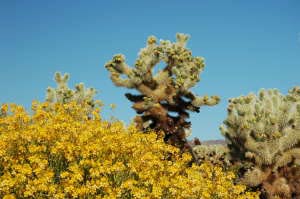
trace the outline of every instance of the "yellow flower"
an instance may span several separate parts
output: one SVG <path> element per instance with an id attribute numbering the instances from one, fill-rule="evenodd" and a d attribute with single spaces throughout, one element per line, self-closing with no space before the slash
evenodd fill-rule
<path id="1" fill-rule="evenodd" d="M 16 198 L 13 194 L 9 194 L 7 195 L 6 195 L 2 198 L 5 199 L 15 199 Z"/>
<path id="2" fill-rule="evenodd" d="M 50 198 L 131 198 L 183 198 L 195 199 L 199 198 L 208 199 L 214 196 L 225 199 L 251 199 L 258 198 L 258 194 L 254 192 L 247 192 L 246 187 L 233 184 L 234 173 L 224 172 L 221 168 L 208 164 L 188 166 L 192 156 L 188 154 L 183 154 L 175 147 L 165 144 L 162 138 L 158 138 L 155 132 L 144 134 L 140 132 L 132 125 L 127 127 L 120 121 L 111 122 L 102 120 L 98 112 L 93 112 L 93 118 L 87 117 L 90 110 L 81 105 L 75 103 L 55 104 L 39 103 L 35 102 L 33 115 L 27 114 L 22 106 L 12 105 L 6 109 L 12 110 L 9 114 L 1 116 L 0 121 L 0 166 L 2 175 L 0 177 L 0 197 L 9 198 L 21 198 L 25 197 L 42 198 L 46 196 Z"/>
<path id="3" fill-rule="evenodd" d="M 3 104 L 0 109 L 2 113 L 7 113 L 8 109 L 8 105 L 7 104 Z"/>

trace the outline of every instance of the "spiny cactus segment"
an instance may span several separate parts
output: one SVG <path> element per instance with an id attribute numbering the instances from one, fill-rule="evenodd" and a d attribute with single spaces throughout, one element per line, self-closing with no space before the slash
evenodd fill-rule
<path id="1" fill-rule="evenodd" d="M 206 96 L 198 96 L 193 93 L 189 89 L 196 85 L 200 80 L 200 74 L 203 70 L 205 65 L 203 57 L 193 57 L 191 51 L 185 47 L 188 40 L 189 36 L 185 34 L 176 34 L 176 42 L 173 43 L 167 40 L 162 40 L 158 43 L 154 36 L 149 37 L 145 48 L 141 49 L 136 61 L 134 67 L 130 67 L 126 64 L 124 55 L 119 54 L 114 56 L 112 60 L 107 62 L 105 66 L 110 73 L 111 79 L 115 85 L 131 89 L 135 89 L 141 94 L 135 95 L 126 92 L 126 97 L 133 103 L 133 107 L 139 115 L 134 119 L 138 127 L 144 131 L 149 128 L 159 131 L 162 130 L 165 134 L 164 138 L 166 142 L 175 145 L 182 149 L 186 147 L 187 143 L 186 137 L 191 130 L 191 123 L 186 120 L 190 117 L 188 111 L 199 112 L 200 106 L 205 105 L 212 106 L 217 104 L 220 100 L 218 96 L 214 96 L 210 97 Z M 165 67 L 154 74 L 153 68 L 161 62 L 165 62 Z"/>
<path id="2" fill-rule="evenodd" d="M 70 77 L 67 73 L 63 75 L 61 73 L 57 72 L 56 72 L 54 76 L 54 80 L 55 80 L 57 84 L 57 88 L 48 87 L 47 89 L 46 96 L 46 101 L 50 103 L 50 104 L 61 103 L 67 103 L 73 101 L 74 101 L 78 104 L 82 104 L 83 105 L 91 111 L 94 109 L 99 108 L 103 105 L 101 101 L 99 100 L 95 100 L 94 98 L 97 93 L 96 89 L 92 88 L 85 88 L 84 84 L 80 83 L 75 86 L 75 90 L 69 88 L 68 86 L 68 82 Z"/>
<path id="3" fill-rule="evenodd" d="M 295 195 L 300 198 L 300 191 L 294 187 L 300 187 L 300 92 L 300 87 L 293 87 L 286 96 L 282 95 L 277 89 L 267 90 L 261 90 L 258 95 L 252 94 L 231 99 L 228 108 L 228 115 L 220 129 L 227 141 L 232 161 L 242 163 L 242 168 L 245 172 L 241 181 L 251 187 L 261 186 L 265 191 L 268 198 L 273 198 L 276 196 L 283 198 L 291 198 Z"/>
<path id="4" fill-rule="evenodd" d="M 217 165 L 221 166 L 225 168 L 229 167 L 231 165 L 228 153 L 228 148 L 225 146 L 220 144 L 210 145 L 205 145 L 201 144 L 203 145 L 198 145 L 194 147 L 193 148 L 195 154 L 197 158 L 197 163 L 202 164 L 200 163 L 208 162 L 214 164 L 212 165 Z"/>

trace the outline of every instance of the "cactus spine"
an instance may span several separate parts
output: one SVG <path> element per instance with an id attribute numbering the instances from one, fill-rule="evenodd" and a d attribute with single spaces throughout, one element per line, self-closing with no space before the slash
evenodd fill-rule
<path id="1" fill-rule="evenodd" d="M 204 59 L 200 57 L 193 57 L 191 51 L 185 47 L 189 36 L 185 34 L 176 34 L 177 41 L 173 43 L 167 40 L 162 40 L 159 44 L 154 36 L 150 36 L 147 41 L 147 46 L 141 50 L 133 68 L 126 64 L 124 56 L 120 54 L 114 56 L 112 60 L 106 63 L 105 67 L 109 70 L 111 79 L 116 86 L 120 86 L 139 91 L 140 95 L 134 95 L 127 92 L 126 97 L 133 103 L 133 107 L 139 115 L 135 119 L 137 126 L 144 131 L 149 128 L 159 131 L 160 129 L 165 133 L 164 138 L 166 142 L 175 145 L 182 149 L 186 146 L 187 142 L 186 138 L 191 129 L 191 124 L 186 120 L 190 117 L 188 111 L 199 112 L 200 106 L 205 105 L 213 106 L 219 102 L 219 96 L 214 96 L 210 97 L 206 96 L 202 97 L 196 95 L 189 90 L 193 86 L 200 81 L 199 74 L 204 70 Z M 165 67 L 153 75 L 153 68 L 161 62 L 165 62 Z M 172 116 L 170 112 L 177 113 L 177 116 Z M 128 76 L 122 79 L 121 75 Z"/>
<path id="2" fill-rule="evenodd" d="M 57 72 L 56 72 L 54 76 L 54 79 L 57 84 L 57 88 L 48 87 L 47 89 L 46 96 L 46 100 L 50 105 L 54 105 L 56 103 L 62 103 L 62 104 L 70 102 L 75 102 L 78 104 L 83 106 L 83 108 L 86 108 L 88 113 L 90 113 L 97 108 L 99 108 L 103 105 L 101 101 L 99 100 L 95 100 L 94 98 L 97 93 L 97 90 L 93 88 L 85 88 L 84 84 L 80 83 L 75 86 L 75 90 L 69 88 L 68 83 L 70 76 L 70 75 L 66 73 L 67 74 L 62 75 L 61 73 Z"/>
<path id="3" fill-rule="evenodd" d="M 211 145 L 207 145 L 201 144 L 203 145 L 198 145 L 192 148 L 195 154 L 197 159 L 197 163 L 202 164 L 200 163 L 208 162 L 214 164 L 212 165 L 217 165 L 222 167 L 225 168 L 225 169 L 230 167 L 231 166 L 230 159 L 227 146 L 226 146 L 219 144 Z"/>
<path id="4" fill-rule="evenodd" d="M 220 129 L 224 135 L 228 144 L 232 161 L 241 163 L 242 170 L 244 170 L 241 181 L 245 184 L 251 187 L 261 187 L 266 194 L 267 198 L 292 198 L 293 196 L 300 197 L 300 191 L 296 187 L 300 188 L 300 87 L 295 87 L 289 91 L 288 95 L 284 96 L 276 90 L 261 90 L 257 96 L 253 94 L 231 99 L 228 108 L 228 115 Z"/>

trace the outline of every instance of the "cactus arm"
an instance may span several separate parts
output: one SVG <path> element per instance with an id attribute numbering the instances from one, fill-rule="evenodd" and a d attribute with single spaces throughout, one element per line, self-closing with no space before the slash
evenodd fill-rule
<path id="1" fill-rule="evenodd" d="M 93 88 L 85 88 L 84 84 L 80 83 L 76 85 L 74 90 L 68 87 L 68 83 L 70 76 L 71 75 L 67 74 L 62 75 L 61 73 L 57 72 L 56 72 L 54 76 L 54 80 L 56 81 L 57 87 L 55 88 L 48 87 L 46 91 L 46 101 L 50 104 L 49 109 L 53 108 L 56 103 L 65 103 L 73 101 L 87 109 L 88 114 L 90 114 L 94 109 L 99 108 L 102 106 L 102 102 L 94 99 L 95 95 L 97 94 L 97 90 Z"/>
<path id="2" fill-rule="evenodd" d="M 300 152 L 300 89 L 298 86 L 289 90 L 288 95 L 282 95 L 277 89 L 265 90 L 259 91 L 258 95 L 252 94 L 230 99 L 228 107 L 228 115 L 220 129 L 227 141 L 231 157 L 231 161 L 236 163 L 240 162 L 243 165 L 250 165 L 242 169 L 247 169 L 247 173 L 241 173 L 243 183 L 251 187 L 262 186 L 269 196 L 280 193 L 288 198 L 293 194 L 297 194 L 291 187 L 300 186 L 300 182 L 296 181 L 291 182 L 291 172 L 300 172 L 299 160 Z M 283 192 L 279 186 L 287 186 L 291 192 Z M 285 174 L 281 173 L 283 168 L 285 168 Z"/>
<path id="3" fill-rule="evenodd" d="M 190 131 L 191 123 L 186 121 L 189 117 L 188 111 L 199 112 L 200 106 L 205 105 L 213 106 L 219 102 L 219 98 L 215 96 L 211 97 L 206 96 L 202 98 L 192 93 L 189 89 L 194 86 L 200 81 L 200 74 L 204 68 L 204 59 L 200 57 L 193 57 L 191 51 L 185 47 L 189 37 L 187 34 L 177 34 L 175 43 L 167 40 L 161 40 L 159 43 L 154 36 L 150 36 L 147 41 L 146 47 L 142 48 L 139 52 L 138 56 L 133 67 L 129 67 L 125 62 L 125 57 L 122 55 L 115 55 L 105 66 L 110 73 L 112 81 L 117 86 L 135 89 L 141 94 L 135 96 L 127 93 L 126 97 L 134 103 L 133 107 L 139 115 L 134 120 L 142 130 L 146 130 L 145 127 L 165 132 L 165 141 L 174 145 L 178 146 L 182 149 L 187 146 L 186 133 Z M 161 62 L 165 63 L 165 67 L 160 69 L 154 74 L 154 67 Z M 177 113 L 177 116 L 171 116 L 171 112 Z M 125 78 L 121 78 L 121 75 L 126 76 Z"/>

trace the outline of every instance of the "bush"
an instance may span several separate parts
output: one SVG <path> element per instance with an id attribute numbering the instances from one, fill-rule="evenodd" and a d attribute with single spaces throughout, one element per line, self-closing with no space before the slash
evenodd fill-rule
<path id="1" fill-rule="evenodd" d="M 220 167 L 215 167 L 209 164 L 195 165 L 190 166 L 191 155 L 185 153 L 181 154 L 177 148 L 164 143 L 162 138 L 158 138 L 155 132 L 141 133 L 132 125 L 127 127 L 120 121 L 113 122 L 103 121 L 96 108 L 93 112 L 93 117 L 89 117 L 82 105 L 78 105 L 74 102 L 63 104 L 57 104 L 49 110 L 48 103 L 35 103 L 32 115 L 26 113 L 23 107 L 15 105 L 3 105 L 1 109 L 0 124 L 0 198 L 11 198 L 201 198 L 205 199 L 218 198 L 226 199 L 241 198 L 258 198 L 258 194 L 245 191 L 245 185 L 233 185 L 234 173 L 224 173 Z"/>

